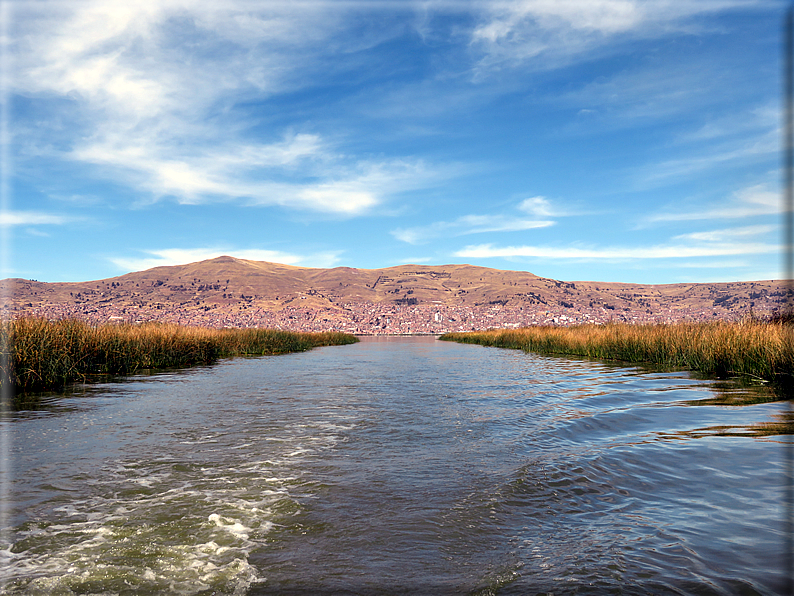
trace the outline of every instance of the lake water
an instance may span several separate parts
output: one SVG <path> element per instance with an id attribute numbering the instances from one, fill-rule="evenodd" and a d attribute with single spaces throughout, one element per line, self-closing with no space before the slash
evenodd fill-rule
<path id="1" fill-rule="evenodd" d="M 17 413 L 2 423 L 10 464 L 3 479 L 3 532 L 0 591 L 10 594 L 296 594 L 774 594 L 784 591 L 784 509 L 788 406 L 762 390 L 697 379 L 684 372 L 663 372 L 418 338 L 367 338 L 359 344 L 283 356 L 227 360 L 216 365 L 130 378 L 46 398 L 40 410 Z"/>

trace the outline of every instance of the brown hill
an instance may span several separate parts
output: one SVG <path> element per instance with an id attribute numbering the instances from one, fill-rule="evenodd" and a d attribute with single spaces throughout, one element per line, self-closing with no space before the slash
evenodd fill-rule
<path id="1" fill-rule="evenodd" d="M 146 313 L 175 311 L 232 314 L 250 310 L 277 312 L 299 308 L 333 312 L 367 305 L 465 307 L 477 309 L 498 308 L 543 311 L 553 313 L 591 313 L 594 321 L 618 314 L 631 313 L 642 318 L 666 316 L 673 319 L 706 317 L 735 318 L 752 309 L 761 314 L 781 309 L 785 302 L 786 290 L 784 282 L 775 281 L 650 285 L 598 282 L 567 282 L 539 277 L 528 272 L 499 270 L 467 265 L 422 266 L 406 265 L 381 269 L 357 269 L 349 268 L 315 269 L 239 259 L 226 256 L 185 265 L 160 267 L 102 280 L 72 283 L 47 283 L 18 279 L 3 280 L 0 284 L 10 300 L 6 308 L 10 315 L 105 312 L 105 318 L 149 318 Z"/>

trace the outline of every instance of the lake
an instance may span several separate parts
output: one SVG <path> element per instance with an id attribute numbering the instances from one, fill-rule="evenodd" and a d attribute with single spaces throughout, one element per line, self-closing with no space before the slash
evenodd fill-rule
<path id="1" fill-rule="evenodd" d="M 215 365 L 132 377 L 43 397 L 40 409 L 15 413 L 1 422 L 9 463 L 4 469 L 0 585 L 7 594 L 236 594 L 240 595 L 359 594 L 775 594 L 784 591 L 786 429 L 791 427 L 789 408 L 764 388 L 698 378 L 686 372 L 674 372 L 442 342 L 431 337 L 367 338 L 358 344 L 282 356 L 225 360 Z"/>

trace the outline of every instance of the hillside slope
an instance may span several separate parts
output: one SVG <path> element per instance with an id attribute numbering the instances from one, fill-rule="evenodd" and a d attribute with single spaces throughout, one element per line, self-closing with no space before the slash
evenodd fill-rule
<path id="1" fill-rule="evenodd" d="M 107 318 L 152 319 L 152 314 L 170 312 L 236 315 L 250 311 L 276 313 L 304 309 L 329 312 L 329 321 L 353 308 L 377 307 L 432 307 L 510 310 L 576 314 L 588 313 L 594 321 L 614 316 L 642 318 L 665 316 L 670 319 L 702 317 L 736 318 L 752 310 L 760 314 L 772 312 L 785 305 L 786 291 L 784 282 L 770 280 L 749 282 L 649 285 L 584 281 L 568 282 L 539 277 L 528 272 L 499 270 L 467 265 L 404 265 L 380 269 L 356 269 L 352 268 L 312 269 L 225 256 L 185 265 L 159 267 L 103 280 L 69 283 L 48 283 L 17 279 L 0 281 L 8 300 L 7 315 L 105 312 Z"/>

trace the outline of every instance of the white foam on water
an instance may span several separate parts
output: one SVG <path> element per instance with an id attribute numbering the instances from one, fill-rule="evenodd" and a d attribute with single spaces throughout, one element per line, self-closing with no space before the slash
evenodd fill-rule
<path id="1" fill-rule="evenodd" d="M 235 476 L 227 467 L 222 475 L 190 477 L 178 487 L 165 485 L 166 474 L 147 474 L 137 466 L 121 479 L 115 474 L 99 483 L 105 486 L 104 496 L 98 495 L 83 501 L 53 507 L 46 519 L 26 523 L 15 531 L 15 543 L 3 551 L 3 567 L 0 571 L 0 594 L 75 594 L 162 593 L 191 595 L 209 591 L 219 594 L 244 595 L 251 583 L 260 579 L 256 569 L 247 562 L 250 552 L 262 543 L 273 527 L 271 506 L 279 501 L 291 499 L 281 479 L 272 475 L 265 479 L 249 473 Z"/>
<path id="2" fill-rule="evenodd" d="M 141 593 L 195 594 L 209 590 L 222 594 L 244 594 L 250 583 L 258 578 L 257 571 L 247 562 L 248 555 L 255 544 L 250 538 L 250 529 L 241 523 L 219 517 L 220 531 L 227 535 L 221 539 L 229 545 L 221 545 L 214 541 L 200 544 L 171 544 L 152 542 L 151 532 L 144 531 L 132 536 L 113 535 L 109 530 L 98 533 L 90 540 L 77 542 L 56 552 L 23 553 L 12 560 L 1 577 L 0 592 L 7 594 L 108 594 L 131 590 Z M 142 560 L 147 561 L 142 574 L 140 570 Z M 93 586 L 103 586 L 100 591 L 91 590 Z"/>
<path id="3" fill-rule="evenodd" d="M 204 435 L 206 436 L 199 437 L 195 439 L 189 439 L 181 441 L 180 440 L 180 444 L 190 445 L 199 444 L 218 443 L 218 435 Z"/>
<path id="4" fill-rule="evenodd" d="M 211 521 L 218 527 L 220 527 L 242 540 L 248 540 L 251 529 L 241 524 L 238 520 L 221 517 L 218 513 L 213 513 L 207 518 Z"/>
<path id="5" fill-rule="evenodd" d="M 66 514 L 71 516 L 75 515 L 79 515 L 81 513 L 77 509 L 73 504 L 69 504 L 61 507 L 55 508 L 54 511 L 58 512 L 62 512 Z"/>
<path id="6" fill-rule="evenodd" d="M 349 431 L 356 428 L 357 424 L 336 424 L 328 422 L 322 422 L 317 425 L 320 429 L 324 430 L 343 431 Z"/>
<path id="7" fill-rule="evenodd" d="M 57 500 L 40 503 L 28 521 L 9 532 L 15 543 L 0 546 L 0 594 L 101 595 L 128 593 L 190 595 L 209 592 L 221 595 L 244 595 L 252 583 L 265 580 L 249 562 L 250 553 L 263 545 L 274 528 L 281 526 L 275 512 L 300 508 L 296 500 L 313 496 L 292 494 L 305 473 L 302 462 L 346 440 L 343 433 L 353 426 L 321 423 L 280 428 L 280 436 L 242 436 L 235 445 L 222 445 L 226 439 L 218 434 L 184 436 L 175 445 L 204 445 L 200 462 L 154 452 L 148 460 L 109 461 L 89 479 L 80 479 L 83 491 L 58 495 Z M 209 455 L 214 451 L 224 451 L 224 457 Z M 218 444 L 217 450 L 205 445 Z"/>

